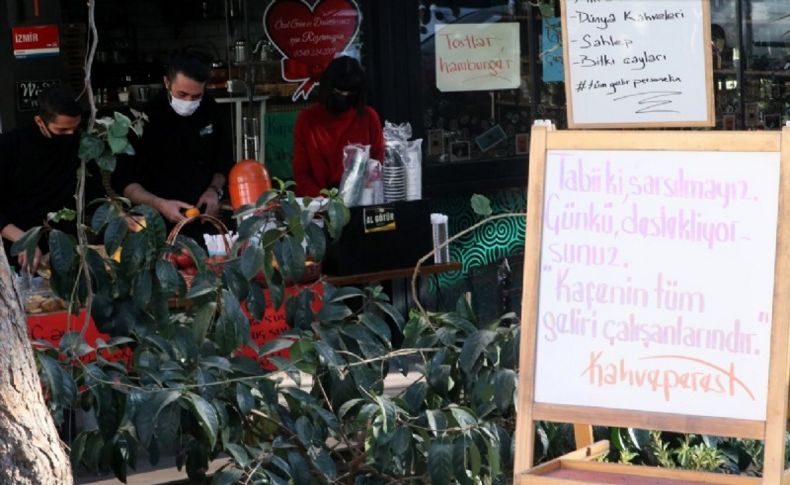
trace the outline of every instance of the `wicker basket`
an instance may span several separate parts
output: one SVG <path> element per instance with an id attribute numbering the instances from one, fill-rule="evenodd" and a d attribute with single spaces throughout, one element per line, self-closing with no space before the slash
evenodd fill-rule
<path id="1" fill-rule="evenodd" d="M 197 221 L 201 221 L 208 222 L 216 228 L 219 234 L 223 236 L 223 242 L 225 247 L 226 255 L 230 255 L 231 249 L 226 236 L 228 235 L 229 231 L 222 221 L 213 216 L 205 214 L 201 214 L 196 216 L 179 221 L 172 229 L 168 235 L 166 242 L 170 245 L 174 246 L 178 236 L 185 225 Z M 217 274 L 217 276 L 221 276 L 224 266 L 220 263 L 208 263 L 209 268 Z M 187 274 L 182 270 L 178 270 L 184 280 L 188 290 L 191 286 L 194 275 Z M 173 259 L 169 256 L 165 256 L 166 259 Z"/>

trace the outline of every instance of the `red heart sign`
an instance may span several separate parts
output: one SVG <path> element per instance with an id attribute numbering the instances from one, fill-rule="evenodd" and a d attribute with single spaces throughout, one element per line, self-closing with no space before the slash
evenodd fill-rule
<path id="1" fill-rule="evenodd" d="M 307 98 L 326 67 L 338 53 L 343 52 L 352 41 L 358 32 L 360 20 L 359 8 L 354 0 L 320 0 L 312 7 L 304 0 L 276 0 L 269 5 L 264 15 L 264 28 L 269 39 L 283 55 L 282 64 L 282 73 L 284 81 L 301 82 L 292 99 L 297 100 L 300 96 Z"/>

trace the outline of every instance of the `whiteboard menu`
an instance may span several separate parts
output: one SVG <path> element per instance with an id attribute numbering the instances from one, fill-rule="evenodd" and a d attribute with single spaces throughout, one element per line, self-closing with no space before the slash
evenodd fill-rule
<path id="1" fill-rule="evenodd" d="M 763 421 L 766 415 L 779 192 L 780 156 L 779 152 L 751 152 L 548 150 L 546 156 L 536 341 L 535 402 Z"/>
<path id="2" fill-rule="evenodd" d="M 708 0 L 562 0 L 563 43 L 569 127 L 708 126 L 714 126 L 710 37 L 710 17 Z"/>

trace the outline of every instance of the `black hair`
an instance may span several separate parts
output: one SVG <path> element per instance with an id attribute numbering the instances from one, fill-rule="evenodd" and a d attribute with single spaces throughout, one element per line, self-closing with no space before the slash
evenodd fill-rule
<path id="1" fill-rule="evenodd" d="M 319 102 L 329 109 L 330 100 L 335 89 L 357 93 L 357 98 L 356 109 L 359 115 L 362 115 L 367 104 L 367 91 L 368 87 L 366 74 L 359 62 L 354 58 L 347 56 L 342 56 L 335 59 L 329 64 L 320 78 L 319 91 Z"/>
<path id="2" fill-rule="evenodd" d="M 168 80 L 172 82 L 176 77 L 180 73 L 193 80 L 202 83 L 208 82 L 209 76 L 209 67 L 199 57 L 191 53 L 183 52 L 178 52 L 170 57 L 166 66 L 166 76 Z"/>
<path id="3" fill-rule="evenodd" d="M 71 88 L 65 85 L 59 84 L 50 87 L 42 91 L 38 97 L 38 115 L 46 122 L 51 122 L 59 115 L 63 115 L 71 117 L 81 116 L 83 111 L 80 105 L 77 101 L 77 95 Z"/>

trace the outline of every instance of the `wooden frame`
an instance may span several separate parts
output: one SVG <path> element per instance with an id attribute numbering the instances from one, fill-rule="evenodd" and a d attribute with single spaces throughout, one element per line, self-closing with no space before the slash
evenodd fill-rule
<path id="1" fill-rule="evenodd" d="M 527 219 L 520 352 L 520 362 L 514 483 L 546 484 L 591 483 L 589 478 L 582 481 L 563 481 L 545 475 L 561 469 L 582 469 L 592 473 L 661 477 L 668 483 L 683 481 L 730 484 L 790 484 L 790 471 L 785 470 L 785 434 L 788 411 L 788 377 L 790 373 L 790 224 L 786 221 L 790 199 L 790 127 L 779 132 L 647 131 L 614 131 L 610 132 L 556 131 L 552 126 L 536 126 L 532 128 L 527 207 Z M 629 411 L 591 407 L 556 405 L 535 402 L 537 329 L 546 166 L 546 156 L 548 150 L 625 150 L 739 152 L 771 152 L 780 154 L 778 207 L 772 312 L 773 318 L 769 357 L 766 419 L 757 421 Z M 580 465 L 568 456 L 533 469 L 535 426 L 537 420 L 574 423 L 579 450 L 593 443 L 589 426 L 594 424 L 766 440 L 763 482 L 759 479 L 631 466 L 624 468 L 609 464 L 589 463 Z"/>
<path id="2" fill-rule="evenodd" d="M 713 82 L 713 60 L 712 49 L 707 46 L 712 45 L 710 4 L 710 0 L 698 0 L 702 3 L 703 44 L 705 63 L 706 106 L 707 116 L 705 120 L 695 121 L 655 122 L 581 123 L 575 122 L 573 107 L 573 89 L 574 85 L 570 67 L 568 20 L 566 5 L 566 0 L 560 0 L 564 72 L 567 112 L 567 126 L 574 129 L 583 128 L 587 129 L 628 128 L 689 127 L 710 127 L 715 126 L 715 116 Z M 608 30 L 601 32 L 608 34 Z"/>

